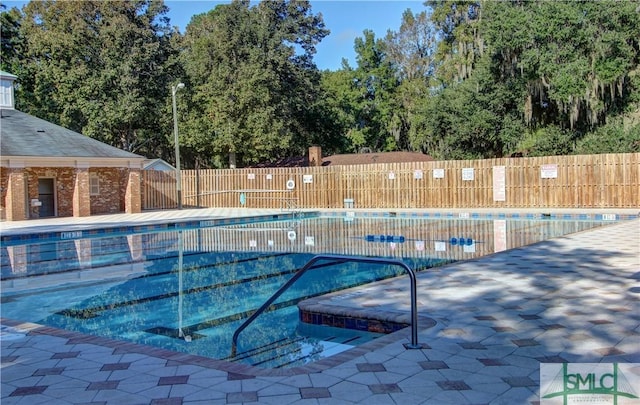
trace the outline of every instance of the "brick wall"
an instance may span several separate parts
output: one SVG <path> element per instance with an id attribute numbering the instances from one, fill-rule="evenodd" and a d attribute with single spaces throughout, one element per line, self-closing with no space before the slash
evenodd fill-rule
<path id="1" fill-rule="evenodd" d="M 114 213 L 124 212 L 124 200 L 122 191 L 121 180 L 122 176 L 120 168 L 90 168 L 90 176 L 94 173 L 98 173 L 100 186 L 100 195 L 91 195 L 91 215 L 107 214 Z"/>
<path id="2" fill-rule="evenodd" d="M 22 169 L 1 168 L 0 173 L 0 191 L 2 196 L 0 208 L 1 219 L 14 220 L 22 220 L 27 219 L 27 210 L 25 206 L 25 174 Z"/>
<path id="3" fill-rule="evenodd" d="M 8 187 L 8 169 L 4 167 L 0 167 L 0 220 L 6 220 L 6 199 Z"/>
<path id="4" fill-rule="evenodd" d="M 14 172 L 23 174 L 27 184 L 27 203 L 34 199 L 39 199 L 38 180 L 42 178 L 49 178 L 54 179 L 56 216 L 61 217 L 74 216 L 74 198 L 78 199 L 79 215 L 95 215 L 125 212 L 125 196 L 130 178 L 128 168 L 89 168 L 89 175 L 98 174 L 100 186 L 100 194 L 91 196 L 88 191 L 75 194 L 77 171 L 74 167 L 52 168 L 36 168 L 14 169 L 2 167 L 0 171 L 0 219 L 7 220 L 35 219 L 40 218 L 40 207 L 29 204 L 25 207 L 24 191 L 20 191 L 19 195 L 11 195 L 9 188 L 9 176 Z M 25 218 L 9 215 L 18 211 L 27 213 Z M 133 212 L 140 212 L 139 202 L 132 207 Z M 137 196 L 137 200 L 132 197 L 132 202 L 139 200 L 141 196 Z M 134 187 L 133 191 L 139 191 L 139 187 Z M 84 207 L 91 207 L 85 211 Z"/>
<path id="5" fill-rule="evenodd" d="M 25 174 L 27 178 L 28 190 L 28 196 L 27 201 L 29 202 L 33 199 L 39 199 L 38 182 L 39 178 L 54 178 L 56 206 L 56 215 L 62 217 L 69 216 L 73 216 L 73 200 L 75 173 L 75 169 L 70 167 L 64 168 L 25 168 Z M 32 219 L 40 218 L 40 207 L 28 205 L 28 217 Z"/>

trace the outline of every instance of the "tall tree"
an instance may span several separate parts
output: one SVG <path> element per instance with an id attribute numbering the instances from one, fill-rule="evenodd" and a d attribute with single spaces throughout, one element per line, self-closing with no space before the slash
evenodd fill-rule
<path id="1" fill-rule="evenodd" d="M 435 64 L 435 53 L 437 46 L 436 28 L 426 10 L 415 14 L 409 9 L 403 12 L 401 25 L 398 31 L 389 30 L 385 38 L 385 43 L 386 54 L 401 80 L 427 79 L 434 74 Z"/>
<path id="2" fill-rule="evenodd" d="M 485 47 L 484 40 L 480 33 L 482 6 L 486 2 L 483 0 L 476 1 L 464 0 L 426 0 L 425 5 L 432 9 L 432 18 L 441 38 L 438 44 L 436 56 L 439 61 L 439 77 L 445 85 L 462 81 L 470 77 L 477 59 L 483 55 Z"/>
<path id="3" fill-rule="evenodd" d="M 423 145 L 418 140 L 421 136 L 418 130 L 422 118 L 419 111 L 422 100 L 430 96 L 430 89 L 435 71 L 435 53 L 437 45 L 436 29 L 428 13 L 424 11 L 415 14 L 408 8 L 403 14 L 401 26 L 397 32 L 389 30 L 385 38 L 386 54 L 401 82 L 394 93 L 395 100 L 392 120 L 395 124 L 396 143 L 402 149 L 421 150 Z"/>
<path id="4" fill-rule="evenodd" d="M 176 51 L 171 48 L 173 32 L 166 17 L 167 9 L 162 0 L 112 1 L 84 1 L 72 2 L 46 0 L 30 2 L 24 9 L 25 17 L 20 30 L 26 39 L 25 54 L 25 69 L 32 81 L 28 82 L 30 98 L 26 109 L 36 115 L 126 150 L 143 154 L 159 155 L 158 145 L 166 145 L 167 121 L 162 118 L 167 115 L 167 100 L 169 84 L 172 79 L 172 69 L 168 62 Z"/>
<path id="5" fill-rule="evenodd" d="M 20 32 L 20 28 L 22 17 L 21 11 L 14 7 L 8 10 L 4 4 L 0 4 L 0 33 L 1 37 L 0 48 L 0 69 L 13 74 L 19 75 L 21 55 L 24 39 Z"/>
<path id="6" fill-rule="evenodd" d="M 321 132 L 322 121 L 317 118 L 320 108 L 320 74 L 313 62 L 316 44 L 329 33 L 324 27 L 321 16 L 312 14 L 309 2 L 277 0 L 260 3 L 252 8 L 248 0 L 234 0 L 230 4 L 220 5 L 208 13 L 194 17 L 187 28 L 185 40 L 184 64 L 191 87 L 190 116 L 185 126 L 185 141 L 196 150 L 219 156 L 235 153 L 239 164 L 249 164 L 299 152 L 314 142 L 314 134 Z"/>
<path id="7" fill-rule="evenodd" d="M 635 90 L 629 77 L 632 72 L 640 72 L 640 20 L 638 13 L 638 2 L 616 1 L 593 2 L 589 1 L 534 1 L 528 2 L 512 1 L 508 2 L 488 2 L 484 4 L 486 21 L 483 32 L 487 42 L 491 44 L 493 56 L 502 76 L 522 78 L 527 88 L 527 96 L 524 102 L 525 118 L 528 124 L 534 127 L 551 124 L 584 132 L 593 127 L 604 123 L 608 114 L 618 112 L 631 92 Z"/>
<path id="8" fill-rule="evenodd" d="M 383 39 L 376 39 L 373 31 L 365 30 L 362 37 L 356 38 L 354 42 L 357 66 L 353 71 L 351 82 L 355 97 L 352 110 L 355 120 L 355 126 L 350 129 L 348 135 L 353 146 L 358 150 L 363 148 L 374 151 L 382 151 L 397 150 L 400 133 L 400 123 L 394 117 L 394 111 L 395 105 L 394 92 L 399 83 L 399 78 L 386 53 L 386 45 Z"/>
<path id="9" fill-rule="evenodd" d="M 445 156 L 507 154 L 518 152 L 538 155 L 572 153 L 583 136 L 622 112 L 637 104 L 639 60 L 640 21 L 637 17 L 637 2 L 602 1 L 524 1 L 516 0 L 499 2 L 481 1 L 436 0 L 427 2 L 433 9 L 433 18 L 442 39 L 438 55 L 437 75 L 444 87 L 437 89 L 434 102 L 425 103 L 431 115 L 423 119 L 422 126 L 437 131 L 417 136 L 414 141 L 440 145 Z M 629 141 L 622 144 L 633 144 L 633 130 L 595 131 L 601 134 L 618 134 Z M 461 120 L 444 113 L 454 104 Z M 488 113 L 479 115 L 477 106 Z M 470 128 L 477 134 L 468 138 Z M 464 142 L 464 138 L 475 140 L 471 143 Z"/>
<path id="10" fill-rule="evenodd" d="M 359 100 L 358 93 L 353 83 L 355 74 L 353 68 L 349 66 L 347 60 L 343 59 L 341 69 L 334 71 L 324 71 L 322 74 L 322 86 L 326 96 L 325 100 L 327 107 L 329 121 L 333 123 L 336 132 L 340 135 L 336 141 L 329 145 L 334 153 L 348 153 L 357 152 L 358 148 L 362 146 L 362 140 L 354 139 L 353 132 L 357 127 L 357 104 Z M 323 151 L 326 149 L 323 144 Z"/>

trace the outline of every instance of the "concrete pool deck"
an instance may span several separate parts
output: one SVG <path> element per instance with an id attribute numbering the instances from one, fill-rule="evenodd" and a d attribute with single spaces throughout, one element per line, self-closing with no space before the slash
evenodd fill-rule
<path id="1" fill-rule="evenodd" d="M 640 363 L 640 219 L 633 219 L 454 264 L 418 273 L 418 313 L 437 322 L 433 327 L 419 330 L 418 338 L 425 348 L 406 350 L 402 344 L 410 341 L 408 329 L 380 339 L 370 348 L 355 348 L 349 353 L 331 358 L 306 373 L 259 369 L 90 336 L 2 318 L 1 404 L 220 404 L 243 403 L 286 404 L 539 404 L 539 363 Z M 45 232 L 172 220 L 282 213 L 278 210 L 208 209 L 78 218 L 66 218 L 0 223 L 2 234 Z M 408 280 L 405 276 L 329 295 L 317 300 L 318 305 L 403 314 L 409 313 Z M 638 210 L 561 210 L 561 212 L 593 212 L 637 215 Z M 640 378 L 639 364 L 631 377 Z"/>

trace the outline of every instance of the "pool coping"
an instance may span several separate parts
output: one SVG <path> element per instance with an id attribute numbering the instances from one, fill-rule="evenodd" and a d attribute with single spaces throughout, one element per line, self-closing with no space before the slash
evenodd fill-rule
<path id="1" fill-rule="evenodd" d="M 114 354 L 139 354 L 158 358 L 163 360 L 184 363 L 232 373 L 236 380 L 258 377 L 291 376 L 316 373 L 332 368 L 391 344 L 404 340 L 409 343 L 409 327 L 382 336 L 344 351 L 301 366 L 286 368 L 263 368 L 221 359 L 215 359 L 197 355 L 179 352 L 147 345 L 71 331 L 35 323 L 0 317 L 0 325 L 7 326 L 27 331 L 27 335 L 46 335 L 68 339 L 68 344 L 83 344 L 94 345 L 114 349 Z M 422 316 L 418 325 L 428 325 L 419 327 L 419 331 L 424 331 L 433 327 L 437 324 L 435 320 Z"/>
<path id="2" fill-rule="evenodd" d="M 468 209 L 442 210 L 406 209 L 396 210 L 374 209 L 325 209 L 321 210 L 306 210 L 233 217 L 214 218 L 168 219 L 161 222 L 157 219 L 144 221 L 134 224 L 124 224 L 118 223 L 94 225 L 88 224 L 61 224 L 56 226 L 59 230 L 0 229 L 0 243 L 6 245 L 37 241 L 46 241 L 50 239 L 70 240 L 126 234 L 192 229 L 199 227 L 214 227 L 272 221 L 295 220 L 317 217 L 338 217 L 346 220 L 358 218 L 440 219 L 483 220 L 498 220 L 502 219 L 523 220 L 588 220 L 612 223 L 640 218 L 640 212 L 631 209 L 583 210 L 500 210 L 484 209 L 480 210 Z M 37 218 L 28 222 L 38 222 Z"/>
<path id="3" fill-rule="evenodd" d="M 28 232 L 17 229 L 3 230 L 0 236 L 0 243 L 5 244 L 20 242 L 45 241 L 52 239 L 70 240 L 109 236 L 116 236 L 120 234 L 133 234 L 164 231 L 183 230 L 206 227 L 215 227 L 233 225 L 241 225 L 256 222 L 279 221 L 313 217 L 318 215 L 316 211 L 300 213 L 292 213 L 270 214 L 252 216 L 228 218 L 197 219 L 181 219 L 167 220 L 160 223 L 156 219 L 147 223 L 123 225 L 118 223 L 110 224 L 103 224 L 99 227 L 73 224 L 58 226 L 66 230 L 45 230 Z"/>

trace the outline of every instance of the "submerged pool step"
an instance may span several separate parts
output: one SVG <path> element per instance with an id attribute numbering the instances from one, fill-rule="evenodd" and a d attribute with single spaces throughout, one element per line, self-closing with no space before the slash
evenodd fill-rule
<path id="1" fill-rule="evenodd" d="M 380 334 L 316 325 L 300 325 L 294 336 L 282 338 L 259 347 L 246 350 L 233 357 L 227 357 L 226 360 L 268 368 L 277 368 L 301 366 L 345 351 L 384 335 Z"/>
<path id="2" fill-rule="evenodd" d="M 230 356 L 224 359 L 230 361 L 247 363 L 249 361 L 252 365 L 256 365 L 256 359 L 267 356 L 271 359 L 279 357 L 280 356 L 273 357 L 273 352 L 284 349 L 289 353 L 299 350 L 294 348 L 293 350 L 285 349 L 300 343 L 306 338 L 302 337 L 298 337 L 296 338 L 283 338 L 259 347 L 240 352 L 234 356 Z M 261 360 L 258 363 L 265 361 Z"/>

